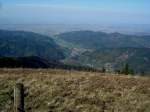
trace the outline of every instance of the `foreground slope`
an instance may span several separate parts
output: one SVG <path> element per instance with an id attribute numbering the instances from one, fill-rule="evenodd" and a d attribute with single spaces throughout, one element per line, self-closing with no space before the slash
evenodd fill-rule
<path id="1" fill-rule="evenodd" d="M 150 112 L 150 77 L 145 77 L 121 76 L 106 74 L 87 72 L 68 71 L 60 70 L 55 70 L 49 69 L 45 70 L 19 69 L 0 69 L 0 111 L 6 111 L 11 112 L 13 107 L 13 86 L 15 82 L 20 81 L 24 82 L 25 88 L 25 95 L 26 93 L 25 102 L 25 108 L 27 112 L 85 112 L 143 112 Z"/>
<path id="2" fill-rule="evenodd" d="M 39 57 L 33 56 L 29 57 L 0 57 L 0 68 L 41 68 L 46 69 L 50 68 L 57 69 L 74 70 L 83 71 L 97 71 L 97 72 L 101 70 L 99 70 L 91 67 L 85 66 L 76 66 L 64 64 L 60 62 L 56 61 L 43 59 Z"/>

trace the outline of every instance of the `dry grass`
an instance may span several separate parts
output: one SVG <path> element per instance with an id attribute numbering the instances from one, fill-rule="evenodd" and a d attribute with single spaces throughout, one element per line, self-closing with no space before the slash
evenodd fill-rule
<path id="1" fill-rule="evenodd" d="M 0 111 L 7 112 L 11 112 L 13 107 L 13 87 L 15 83 L 19 81 L 24 83 L 26 91 L 26 95 L 25 100 L 26 101 L 25 108 L 27 112 L 150 112 L 150 77 L 126 76 L 121 76 L 97 73 L 83 72 L 72 71 L 58 70 L 50 70 L 52 69 L 45 70 L 37 69 L 39 70 L 25 69 L 0 69 Z"/>

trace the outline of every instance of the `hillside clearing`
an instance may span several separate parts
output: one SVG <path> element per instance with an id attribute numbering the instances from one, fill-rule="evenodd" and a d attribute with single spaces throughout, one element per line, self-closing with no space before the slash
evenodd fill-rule
<path id="1" fill-rule="evenodd" d="M 27 112 L 150 112 L 150 77 L 130 76 L 105 74 L 93 72 L 84 72 L 48 69 L 0 69 L 0 112 L 9 112 L 13 111 L 13 87 L 16 81 L 22 82 L 25 86 L 25 108 Z"/>

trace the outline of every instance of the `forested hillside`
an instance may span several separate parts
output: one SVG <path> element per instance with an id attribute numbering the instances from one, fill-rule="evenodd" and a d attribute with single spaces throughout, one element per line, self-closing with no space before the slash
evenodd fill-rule
<path id="1" fill-rule="evenodd" d="M 64 58 L 64 54 L 63 51 L 60 46 L 59 46 L 54 42 L 52 38 L 38 34 L 30 32 L 18 31 L 12 31 L 0 30 L 0 56 L 11 57 L 21 57 L 32 56 L 36 56 L 47 59 L 52 60 L 59 60 Z"/>

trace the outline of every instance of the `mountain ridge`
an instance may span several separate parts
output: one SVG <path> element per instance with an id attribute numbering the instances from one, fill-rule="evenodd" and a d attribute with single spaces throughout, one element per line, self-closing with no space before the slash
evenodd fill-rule
<path id="1" fill-rule="evenodd" d="M 72 31 L 74 32 L 61 33 L 63 34 L 56 35 L 57 39 L 65 41 L 73 44 L 76 45 L 80 46 L 87 49 L 91 49 L 106 48 L 111 48 L 128 47 L 132 47 L 139 48 L 143 47 L 150 48 L 150 37 L 149 35 L 145 36 L 128 35 L 119 33 L 107 33 L 103 32 L 85 31 Z"/>
<path id="2" fill-rule="evenodd" d="M 35 33 L 31 32 L 19 31 L 14 31 L 0 30 L 0 55 L 2 56 L 19 57 L 34 56 L 38 56 L 42 58 L 53 60 L 59 60 L 65 58 L 63 51 L 60 46 L 56 44 L 54 40 L 50 37 Z"/>

